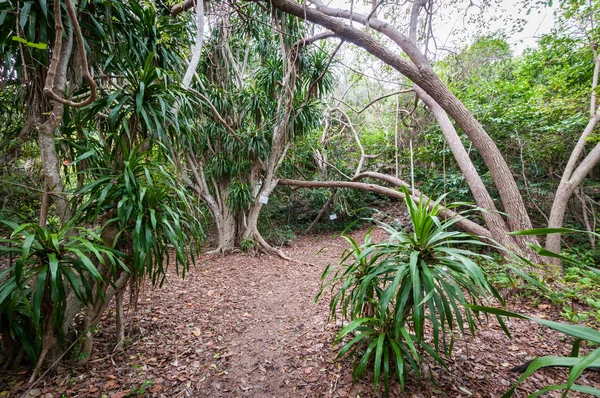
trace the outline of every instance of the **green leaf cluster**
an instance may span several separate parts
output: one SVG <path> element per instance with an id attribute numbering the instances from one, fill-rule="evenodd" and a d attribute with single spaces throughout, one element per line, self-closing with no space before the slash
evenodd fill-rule
<path id="1" fill-rule="evenodd" d="M 114 272 L 121 268 L 126 268 L 121 258 L 122 254 L 106 245 L 95 231 L 83 228 L 74 228 L 73 223 L 68 223 L 56 232 L 46 227 L 41 227 L 36 224 L 19 224 L 8 222 L 3 223 L 13 230 L 8 239 L 0 238 L 0 256 L 14 258 L 9 267 L 0 271 L 0 323 L 7 323 L 1 327 L 7 327 L 13 339 L 19 341 L 26 355 L 32 360 L 36 360 L 42 345 L 43 329 L 52 328 L 58 331 L 59 338 L 63 337 L 61 333 L 68 292 L 72 292 L 82 305 L 93 301 L 93 289 L 104 281 L 97 264 L 106 266 Z"/>
<path id="2" fill-rule="evenodd" d="M 354 336 L 339 350 L 339 355 L 358 354 L 354 370 L 355 382 L 370 365 L 374 370 L 374 384 L 376 389 L 382 376 L 387 394 L 390 379 L 394 373 L 403 388 L 409 368 L 420 378 L 420 366 L 427 355 L 445 367 L 442 355 L 449 355 L 452 350 L 455 332 L 475 334 L 477 319 L 466 304 L 485 303 L 490 295 L 503 302 L 498 293 L 488 282 L 485 274 L 476 261 L 486 257 L 465 247 L 486 245 L 471 236 L 452 229 L 457 220 L 444 220 L 439 217 L 441 198 L 434 202 L 424 201 L 414 202 L 406 190 L 406 203 L 413 227 L 412 232 L 397 230 L 385 224 L 380 225 L 389 235 L 388 241 L 373 243 L 370 233 L 365 238 L 365 242 L 360 246 L 352 237 L 344 236 L 350 247 L 343 256 L 339 267 L 328 267 L 322 275 L 323 284 L 320 295 L 327 289 L 333 290 L 330 304 L 331 318 L 340 315 L 351 322 L 338 334 L 336 342 L 341 343 L 346 336 Z M 432 340 L 425 339 L 425 324 L 431 326 Z"/>

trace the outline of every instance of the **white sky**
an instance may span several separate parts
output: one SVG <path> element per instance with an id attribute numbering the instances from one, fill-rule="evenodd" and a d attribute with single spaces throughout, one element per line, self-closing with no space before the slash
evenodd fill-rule
<path id="1" fill-rule="evenodd" d="M 528 14 L 522 4 L 524 0 L 505 0 L 482 10 L 473 6 L 465 15 L 464 7 L 442 6 L 434 16 L 434 34 L 438 40 L 438 46 L 446 46 L 450 48 L 455 48 L 471 41 L 476 36 L 492 33 L 503 29 L 513 50 L 518 53 L 529 47 L 534 47 L 537 39 L 543 34 L 550 32 L 554 23 L 554 12 L 556 5 L 552 8 L 542 7 L 533 10 Z M 525 22 L 521 29 L 517 29 L 518 20 Z"/>
<path id="2" fill-rule="evenodd" d="M 438 48 L 442 47 L 452 50 L 470 43 L 475 37 L 495 32 L 499 30 L 504 30 L 515 54 L 522 53 L 524 49 L 535 46 L 536 38 L 550 31 L 554 22 L 554 12 L 556 5 L 552 8 L 539 6 L 527 15 L 526 10 L 523 5 L 524 0 L 441 0 L 442 5 L 434 12 L 433 30 Z M 354 0 L 354 9 L 365 14 L 370 11 L 371 0 Z M 350 9 L 351 0 L 321 0 L 325 3 L 338 8 Z M 495 3 L 482 9 L 476 6 L 466 7 L 470 3 L 479 4 L 484 2 Z M 520 31 L 514 28 L 520 18 L 525 22 Z M 386 4 L 389 9 L 394 0 L 390 0 Z M 403 2 L 396 0 L 399 4 Z"/>

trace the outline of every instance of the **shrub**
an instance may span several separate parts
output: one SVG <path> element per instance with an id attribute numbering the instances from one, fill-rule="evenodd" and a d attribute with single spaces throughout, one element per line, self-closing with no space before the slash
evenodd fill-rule
<path id="1" fill-rule="evenodd" d="M 339 344 L 347 336 L 353 336 L 339 351 L 338 357 L 357 353 L 353 375 L 355 381 L 363 374 L 369 365 L 373 368 L 375 390 L 382 375 L 387 395 L 390 378 L 394 372 L 403 389 L 406 372 L 410 367 L 420 379 L 420 365 L 427 355 L 446 367 L 442 356 L 451 354 L 455 332 L 474 334 L 477 324 L 474 314 L 465 304 L 482 304 L 490 294 L 502 303 L 500 295 L 488 282 L 485 273 L 474 260 L 487 257 L 464 248 L 470 245 L 486 245 L 470 235 L 452 229 L 457 220 L 440 220 L 440 200 L 415 203 L 405 190 L 407 207 L 414 230 L 409 233 L 395 229 L 386 224 L 379 224 L 389 235 L 387 241 L 373 244 L 370 232 L 361 246 L 349 236 L 344 237 L 351 246 L 344 254 L 338 267 L 328 266 L 322 276 L 323 283 L 318 298 L 325 289 L 331 288 L 330 314 L 333 319 L 340 314 L 351 321 L 340 332 L 335 341 Z M 426 341 L 424 334 L 426 322 L 431 325 L 432 341 Z"/>
<path id="2" fill-rule="evenodd" d="M 42 337 L 52 329 L 62 338 L 62 326 L 68 292 L 73 292 L 78 300 L 84 305 L 93 299 L 92 291 L 95 285 L 104 280 L 93 262 L 105 263 L 110 267 L 125 267 L 118 257 L 119 253 L 104 245 L 100 237 L 92 231 L 82 228 L 73 228 L 72 222 L 67 224 L 55 232 L 46 227 L 41 227 L 36 224 L 17 224 L 4 221 L 3 224 L 14 230 L 8 239 L 0 239 L 0 250 L 0 257 L 12 254 L 16 259 L 5 269 L 0 271 L 0 330 L 7 329 L 15 342 L 19 345 L 30 360 L 36 361 L 42 347 Z"/>

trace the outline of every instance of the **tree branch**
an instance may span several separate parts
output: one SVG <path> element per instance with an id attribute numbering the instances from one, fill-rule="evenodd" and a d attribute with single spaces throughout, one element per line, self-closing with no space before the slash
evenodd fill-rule
<path id="1" fill-rule="evenodd" d="M 171 8 L 170 15 L 173 17 L 175 17 L 181 13 L 190 9 L 194 7 L 195 3 L 196 0 L 184 0 L 183 2 L 176 4 Z"/>
<path id="2" fill-rule="evenodd" d="M 286 179 L 282 179 L 278 181 L 278 185 L 303 187 L 310 188 L 348 188 L 369 191 L 402 200 L 406 197 L 402 192 L 375 184 L 357 182 L 353 181 L 306 181 Z M 483 239 L 487 239 L 491 238 L 489 231 L 485 228 L 476 223 L 465 218 L 453 211 L 442 207 L 442 211 L 440 212 L 440 216 L 445 219 L 460 219 L 456 224 L 460 229 L 473 234 Z M 428 198 L 415 190 L 415 195 L 411 195 L 412 199 L 418 202 L 423 201 L 429 202 Z M 373 177 L 379 173 L 362 173 L 355 178 Z M 391 176 L 387 176 L 394 181 L 400 181 Z M 407 185 L 403 181 L 401 185 Z"/>
<path id="3" fill-rule="evenodd" d="M 94 101 L 97 95 L 97 86 L 89 71 L 84 40 L 71 0 L 66 0 L 66 6 L 72 25 L 74 34 L 78 47 L 78 52 L 81 58 L 82 68 L 85 78 L 90 88 L 90 94 L 88 98 L 80 102 L 74 102 L 66 99 L 54 92 L 54 84 L 61 54 L 63 25 L 60 7 L 60 1 L 56 0 L 54 9 L 55 13 L 55 36 L 54 53 L 50 65 L 45 86 L 43 90 L 45 95 L 62 104 L 76 108 L 84 107 Z"/>
<path id="4" fill-rule="evenodd" d="M 229 124 L 225 121 L 216 108 L 212 103 L 208 97 L 194 89 L 188 87 L 188 90 L 192 92 L 198 96 L 206 102 L 206 103 L 211 109 L 214 115 L 218 120 L 235 139 L 240 143 L 242 143 L 241 139 Z"/>
<path id="5" fill-rule="evenodd" d="M 360 110 L 358 111 L 350 105 L 342 100 L 334 97 L 333 99 L 343 104 L 349 108 L 354 112 L 357 114 L 360 114 L 377 102 L 392 96 L 410 92 L 414 92 L 414 89 L 411 88 L 409 89 L 402 90 L 387 94 L 384 95 L 374 99 Z"/>

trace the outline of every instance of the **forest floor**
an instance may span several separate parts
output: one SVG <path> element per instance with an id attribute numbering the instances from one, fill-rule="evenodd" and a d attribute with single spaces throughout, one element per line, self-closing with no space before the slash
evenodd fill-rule
<path id="1" fill-rule="evenodd" d="M 63 362 L 44 377 L 27 392 L 28 371 L 0 374 L 0 397 L 108 397 L 119 398 L 128 396 L 167 397 L 366 397 L 383 396 L 382 392 L 374 393 L 370 375 L 352 386 L 352 363 L 350 359 L 337 360 L 332 344 L 339 326 L 328 322 L 328 296 L 323 297 L 319 303 L 313 303 L 318 290 L 320 275 L 327 264 L 337 262 L 345 247 L 341 237 L 330 235 L 300 237 L 286 251 L 292 257 L 315 265 L 309 266 L 286 262 L 276 257 L 235 254 L 223 257 L 203 255 L 183 281 L 172 272 L 163 288 L 148 288 L 138 296 L 137 309 L 132 308 L 124 350 L 114 351 L 114 312 L 108 311 L 97 331 L 93 355 L 87 363 Z M 447 370 L 432 364 L 431 371 L 438 383 L 410 378 L 403 394 L 397 382 L 392 385 L 391 395 L 411 397 L 498 397 L 519 378 L 508 370 L 536 356 L 570 354 L 570 341 L 561 334 L 524 320 L 511 320 L 508 324 L 514 338 L 509 341 L 493 317 L 483 324 L 476 337 L 466 336 L 457 341 Z M 516 396 L 521 397 L 546 385 L 567 381 L 567 371 L 558 369 L 548 369 L 537 372 L 524 383 Z M 531 304 L 519 297 L 512 297 L 508 305 L 510 310 L 548 319 L 562 320 L 558 310 L 547 303 Z M 579 384 L 600 386 L 600 372 L 583 372 Z M 353 234 L 361 240 L 365 230 Z"/>

